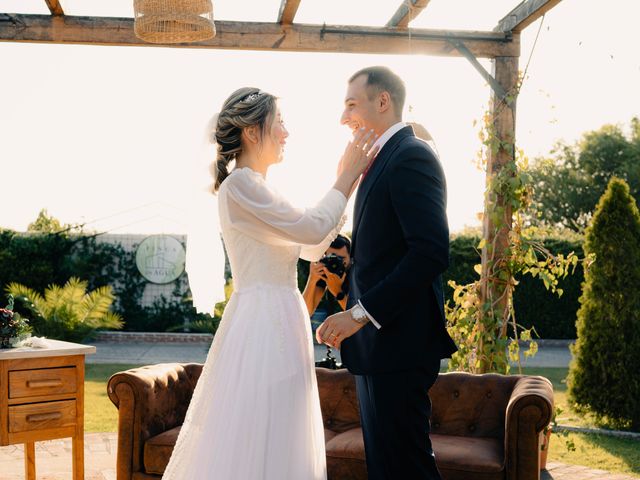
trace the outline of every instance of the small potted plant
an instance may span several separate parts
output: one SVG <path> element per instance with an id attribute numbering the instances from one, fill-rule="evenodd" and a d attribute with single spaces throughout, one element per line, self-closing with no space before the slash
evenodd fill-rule
<path id="1" fill-rule="evenodd" d="M 539 467 L 541 471 L 547 468 L 546 467 L 548 456 L 549 446 L 552 430 L 552 424 L 549 424 L 544 428 L 540 434 L 540 438 L 539 442 L 540 448 L 540 462 Z"/>
<path id="2" fill-rule="evenodd" d="M 559 437 L 565 437 L 565 446 L 568 451 L 575 451 L 576 449 L 575 445 L 572 439 L 567 437 L 570 435 L 568 431 L 558 427 L 557 418 L 563 413 L 563 409 L 557 406 L 556 405 L 552 418 L 551 423 L 544 428 L 540 434 L 540 438 L 539 442 L 540 448 L 540 470 L 545 470 L 547 461 L 551 434 L 554 433 Z"/>
<path id="3" fill-rule="evenodd" d="M 30 330 L 27 320 L 21 317 L 18 313 L 13 311 L 14 303 L 13 295 L 8 295 L 8 305 L 4 308 L 0 308 L 0 348 L 11 348 L 19 341 L 29 336 Z"/>

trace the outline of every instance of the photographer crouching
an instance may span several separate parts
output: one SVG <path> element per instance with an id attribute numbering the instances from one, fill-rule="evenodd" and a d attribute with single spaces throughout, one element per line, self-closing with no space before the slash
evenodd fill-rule
<path id="1" fill-rule="evenodd" d="M 328 297 L 328 304 L 345 311 L 348 298 L 348 274 L 351 263 L 351 242 L 349 238 L 339 234 L 319 261 L 311 263 L 307 283 L 302 294 L 310 316 L 312 317 L 327 292 L 335 301 Z M 326 357 L 315 365 L 330 368 L 338 368 L 338 363 L 328 347 Z"/>
<path id="2" fill-rule="evenodd" d="M 310 270 L 308 280 L 303 293 L 303 297 L 310 315 L 313 315 L 327 290 L 334 297 L 342 309 L 345 310 L 348 298 L 348 285 L 347 276 L 351 261 L 350 254 L 351 241 L 343 235 L 338 235 L 327 250 L 322 258 L 317 262 L 310 263 Z"/>

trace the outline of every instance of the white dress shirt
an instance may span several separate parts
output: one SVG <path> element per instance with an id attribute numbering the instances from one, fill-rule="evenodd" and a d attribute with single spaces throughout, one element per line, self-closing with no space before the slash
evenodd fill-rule
<path id="1" fill-rule="evenodd" d="M 403 121 L 398 122 L 387 129 L 378 139 L 374 144 L 374 147 L 377 146 L 379 147 L 378 152 L 380 152 L 389 139 L 399 131 L 407 125 Z M 358 304 L 364 311 L 367 316 L 371 322 L 377 329 L 381 329 L 381 325 L 373 318 L 362 304 L 360 300 L 358 300 Z"/>

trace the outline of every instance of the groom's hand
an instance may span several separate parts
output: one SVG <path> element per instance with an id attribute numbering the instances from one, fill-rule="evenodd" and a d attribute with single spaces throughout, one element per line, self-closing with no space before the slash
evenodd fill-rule
<path id="1" fill-rule="evenodd" d="M 318 343 L 322 343 L 339 349 L 343 340 L 353 335 L 365 325 L 354 321 L 349 310 L 329 316 L 316 331 L 316 338 Z"/>

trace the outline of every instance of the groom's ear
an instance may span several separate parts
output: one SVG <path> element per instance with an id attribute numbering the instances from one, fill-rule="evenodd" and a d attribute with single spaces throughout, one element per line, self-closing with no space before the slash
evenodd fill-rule
<path id="1" fill-rule="evenodd" d="M 377 101 L 377 108 L 379 113 L 384 113 L 388 111 L 388 110 L 392 108 L 391 98 L 389 92 L 383 91 L 379 93 Z"/>

